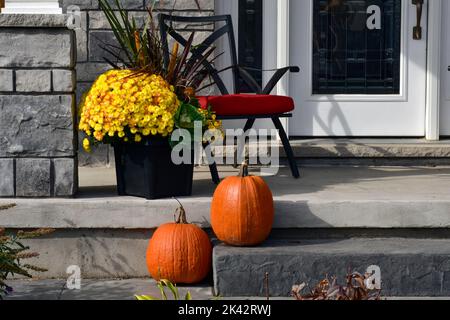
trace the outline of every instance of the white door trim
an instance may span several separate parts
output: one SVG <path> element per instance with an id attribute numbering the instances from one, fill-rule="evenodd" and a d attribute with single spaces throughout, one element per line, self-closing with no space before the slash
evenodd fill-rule
<path id="1" fill-rule="evenodd" d="M 441 58 L 440 60 L 441 50 L 442 16 L 442 0 L 428 1 L 429 11 L 428 26 L 427 81 L 426 118 L 426 140 L 439 140 L 440 136 L 439 120 L 440 112 Z M 285 49 L 289 47 L 289 0 L 278 0 L 277 3 L 277 61 L 279 67 L 289 65 L 289 51 Z M 289 80 L 284 78 L 277 88 L 277 94 L 289 94 Z"/>
<path id="2" fill-rule="evenodd" d="M 290 62 L 289 33 L 290 29 L 289 24 L 289 0 L 278 0 L 277 2 L 278 6 L 277 11 L 277 68 L 282 68 L 288 66 Z M 285 76 L 277 85 L 277 94 L 282 95 L 289 95 L 289 76 Z"/>
<path id="3" fill-rule="evenodd" d="M 440 140 L 440 108 L 441 64 L 441 47 L 442 25 L 442 0 L 433 0 L 429 2 L 429 9 L 428 28 L 429 32 L 428 37 L 427 66 L 427 83 L 426 116 L 426 140 Z"/>

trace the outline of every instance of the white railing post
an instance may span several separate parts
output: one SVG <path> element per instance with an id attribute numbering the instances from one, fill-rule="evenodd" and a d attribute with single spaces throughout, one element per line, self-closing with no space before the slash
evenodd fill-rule
<path id="1" fill-rule="evenodd" d="M 5 4 L 1 11 L 2 14 L 62 14 L 62 8 L 60 8 L 58 0 L 5 0 Z"/>

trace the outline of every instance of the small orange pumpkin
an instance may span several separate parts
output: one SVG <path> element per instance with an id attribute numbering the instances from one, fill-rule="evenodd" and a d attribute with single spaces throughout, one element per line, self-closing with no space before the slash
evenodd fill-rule
<path id="1" fill-rule="evenodd" d="M 214 231 L 218 239 L 230 245 L 239 246 L 252 246 L 257 245 L 265 241 L 268 237 L 272 229 L 274 217 L 274 205 L 272 192 L 268 186 L 262 178 L 248 175 L 248 163 L 243 163 L 239 176 L 235 177 L 229 177 L 220 183 L 214 194 L 211 209 L 211 223 Z"/>
<path id="2" fill-rule="evenodd" d="M 212 249 L 211 243 L 209 238 L 205 231 L 195 225 L 187 223 L 186 213 L 180 202 L 179 215 L 175 223 L 171 223 L 165 224 L 158 228 L 151 239 L 147 251 L 146 259 L 148 269 L 152 277 L 156 280 L 166 279 L 176 284 L 192 284 L 200 282 L 207 276 L 211 269 Z"/>

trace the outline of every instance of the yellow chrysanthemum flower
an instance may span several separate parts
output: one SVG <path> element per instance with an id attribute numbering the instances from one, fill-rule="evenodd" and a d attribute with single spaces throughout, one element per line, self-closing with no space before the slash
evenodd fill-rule
<path id="1" fill-rule="evenodd" d="M 126 127 L 133 134 L 136 142 L 142 141 L 142 136 L 157 135 L 167 136 L 174 130 L 174 121 L 162 121 L 162 119 L 172 119 L 178 108 L 180 103 L 172 87 L 159 75 L 137 74 L 130 70 L 111 70 L 98 77 L 90 90 L 83 98 L 80 108 L 80 118 L 79 129 L 89 136 L 93 135 L 96 140 L 101 141 L 107 136 L 112 138 L 116 137 L 125 141 L 129 140 L 125 135 Z M 84 139 L 88 141 L 82 146 L 90 148 L 89 139 Z"/>
<path id="2" fill-rule="evenodd" d="M 87 152 L 91 152 L 91 147 L 89 139 L 85 138 L 83 141 L 83 149 Z"/>

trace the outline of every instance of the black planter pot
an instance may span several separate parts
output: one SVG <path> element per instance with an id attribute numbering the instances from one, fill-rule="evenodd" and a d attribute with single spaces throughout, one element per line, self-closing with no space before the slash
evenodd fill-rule
<path id="1" fill-rule="evenodd" d="M 175 165 L 171 159 L 171 153 L 172 151 L 167 139 L 162 138 L 160 139 L 154 139 L 143 144 L 114 144 L 118 193 L 120 196 L 133 196 L 142 197 L 150 200 L 173 197 L 192 196 L 192 191 L 194 164 L 189 164 Z"/>

